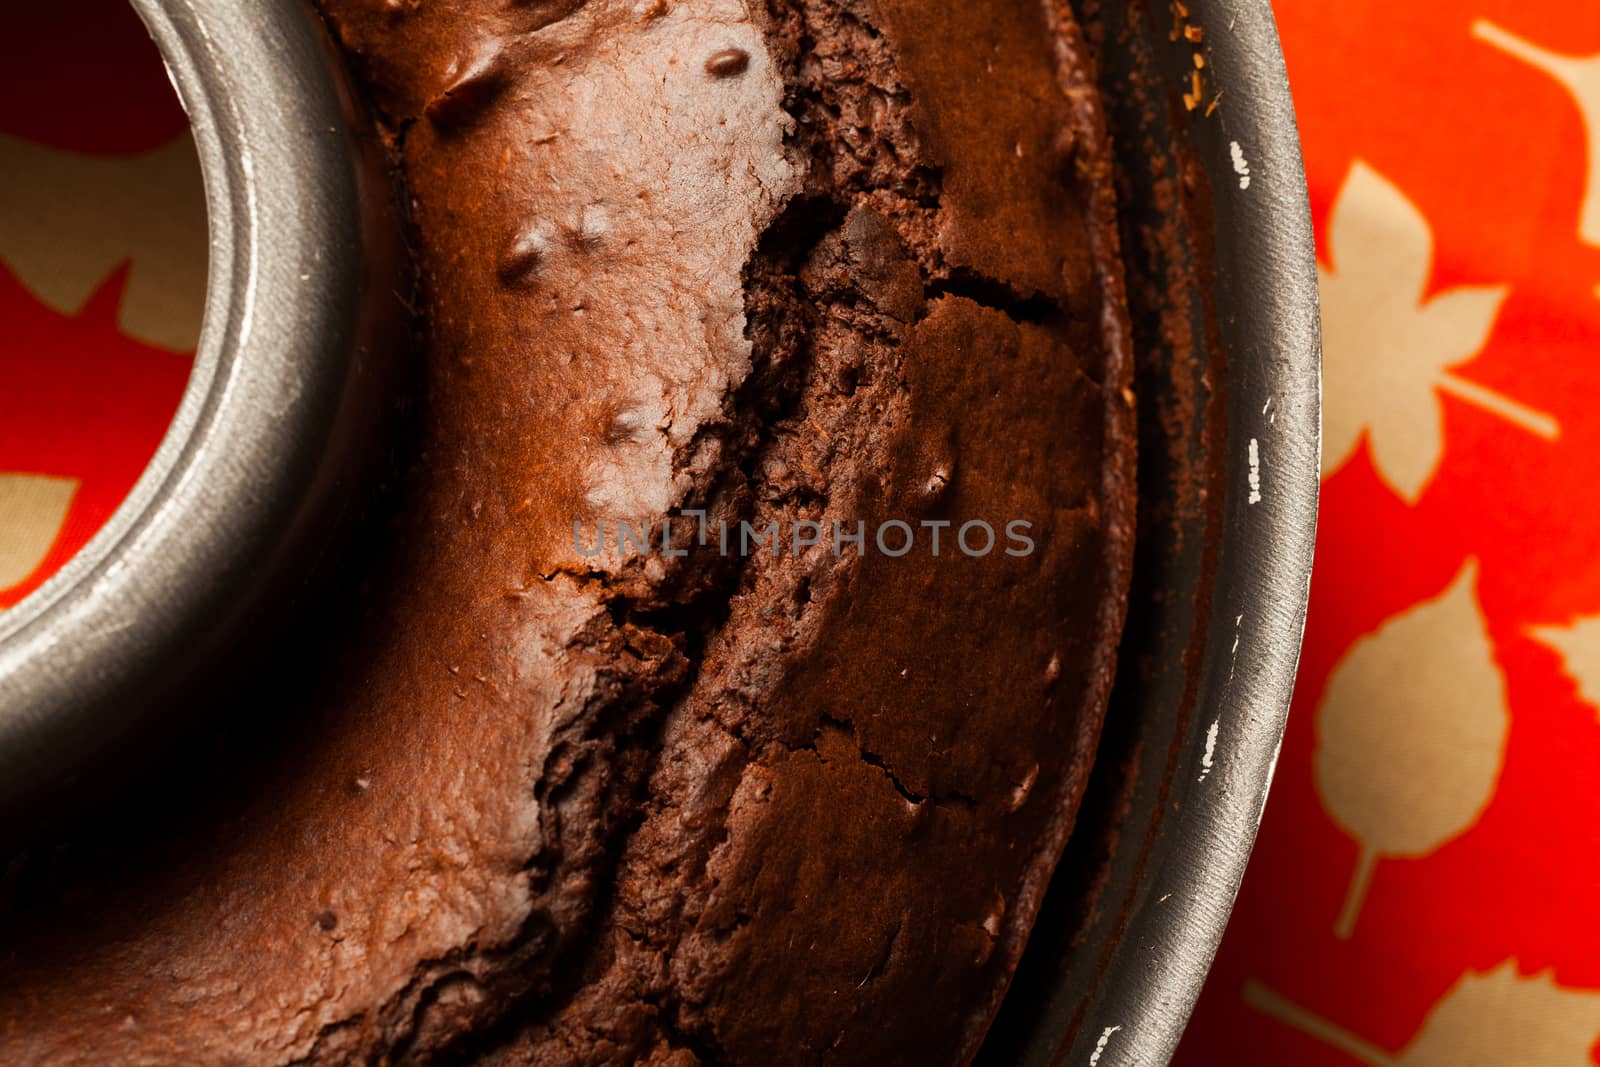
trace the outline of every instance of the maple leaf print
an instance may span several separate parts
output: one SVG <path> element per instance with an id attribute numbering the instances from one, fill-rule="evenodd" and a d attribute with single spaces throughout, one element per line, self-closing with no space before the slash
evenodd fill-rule
<path id="1" fill-rule="evenodd" d="M 1575 683 L 1580 699 L 1600 712 L 1600 616 L 1578 617 L 1568 626 L 1533 627 L 1528 630 L 1529 635 L 1556 652 L 1561 656 L 1566 675 Z"/>
<path id="2" fill-rule="evenodd" d="M 1484 19 L 1479 19 L 1471 26 L 1474 36 L 1556 80 L 1573 97 L 1585 130 L 1588 154 L 1588 169 L 1586 190 L 1580 211 L 1579 238 L 1587 244 L 1600 245 L 1600 54 L 1588 57 L 1574 57 L 1550 51 L 1515 35 Z"/>
<path id="3" fill-rule="evenodd" d="M 1315 716 L 1314 784 L 1327 814 L 1360 844 L 1360 854 L 1334 934 L 1350 938 L 1379 858 L 1425 856 L 1474 825 L 1497 785 L 1509 723 L 1504 678 L 1496 665 L 1486 623 L 1474 592 L 1476 562 L 1469 559 L 1446 592 L 1392 616 L 1374 633 L 1355 642 L 1331 674 Z"/>
<path id="4" fill-rule="evenodd" d="M 61 500 L 61 484 L 73 484 L 65 533 L 52 539 L 46 560 L 26 566 L 33 576 L 8 582 L 33 554 L 16 547 L 12 567 L 0 581 L 0 607 L 15 605 L 75 553 L 124 500 L 166 433 L 188 380 L 192 359 L 140 343 L 115 326 L 130 268 L 124 263 L 92 294 L 76 316 L 62 316 L 36 300 L 7 269 L 0 269 L 0 472 L 48 476 L 49 482 L 12 483 L 10 492 L 28 495 L 28 511 L 38 517 L 42 500 Z M 26 524 L 30 532 L 15 543 L 36 546 L 43 537 L 37 517 Z M 10 512 L 13 506 L 0 497 L 0 512 Z"/>
<path id="5" fill-rule="evenodd" d="M 1486 342 L 1508 287 L 1465 286 L 1427 297 L 1433 257 L 1433 235 L 1427 220 L 1405 195 L 1364 162 L 1355 162 L 1336 199 L 1327 230 L 1328 268 L 1319 268 L 1324 336 L 1324 476 L 1341 466 L 1366 434 L 1379 476 L 1408 503 L 1415 503 L 1437 470 L 1444 447 L 1442 412 L 1438 392 L 1448 393 L 1542 437 L 1553 440 L 1560 433 L 1557 421 L 1451 371 L 1476 356 Z"/>
<path id="6" fill-rule="evenodd" d="M 1518 975 L 1515 962 L 1509 960 L 1490 972 L 1466 972 L 1431 1008 L 1418 1032 L 1399 1053 L 1390 1053 L 1286 999 L 1254 979 L 1245 984 L 1243 995 L 1247 1005 L 1344 1053 L 1368 1067 L 1504 1067 L 1508 1065 L 1536 1064 L 1540 1067 L 1590 1067 L 1589 1049 L 1600 1034 L 1600 992 L 1559 987 L 1548 972 L 1525 977 Z"/>
<path id="7" fill-rule="evenodd" d="M 0 133 L 0 230 L 0 258 L 38 300 L 62 314 L 75 315 L 120 264 L 131 263 L 117 319 L 119 328 L 129 336 L 167 350 L 187 353 L 196 348 L 203 316 L 208 261 L 205 206 L 201 174 L 192 138 L 186 133 L 154 151 L 125 156 L 99 157 L 60 150 Z"/>

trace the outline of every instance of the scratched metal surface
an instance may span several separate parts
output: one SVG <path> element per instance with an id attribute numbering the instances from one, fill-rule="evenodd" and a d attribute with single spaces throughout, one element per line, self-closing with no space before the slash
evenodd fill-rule
<path id="1" fill-rule="evenodd" d="M 204 328 L 191 378 L 177 415 L 149 468 L 103 531 L 45 586 L 0 619 L 0 817 L 43 795 L 58 796 L 161 706 L 163 695 L 209 658 L 260 604 L 281 594 L 352 497 L 361 444 L 379 411 L 367 398 L 377 371 L 367 342 L 375 321 L 391 313 L 367 297 L 391 252 L 390 224 L 372 206 L 385 196 L 353 133 L 357 119 L 320 26 L 301 2 L 237 3 L 233 0 L 133 0 L 162 53 L 193 127 L 205 181 L 211 243 Z"/>
<path id="2" fill-rule="evenodd" d="M 1303 631 L 1315 530 L 1320 446 L 1320 339 L 1313 237 L 1293 108 L 1268 0 L 1186 0 L 1187 19 L 1166 2 L 1130 1 L 1098 5 L 1103 31 L 1100 71 L 1121 169 L 1126 251 L 1156 283 L 1142 295 L 1133 269 L 1140 414 L 1140 532 L 1130 613 L 1113 701 L 1090 793 L 1014 985 L 979 1059 L 980 1064 L 1152 1065 L 1166 1063 L 1174 1053 L 1226 925 L 1260 821 L 1288 713 Z M 1152 293 L 1164 302 L 1162 280 L 1210 261 L 1216 282 L 1184 300 L 1149 306 Z M 1140 226 L 1170 218 L 1173 189 L 1201 190 L 1184 200 L 1195 212 L 1160 242 L 1142 242 Z M 1184 144 L 1205 175 L 1193 183 L 1147 145 Z M 1165 332 L 1175 314 L 1185 324 L 1199 361 L 1184 361 Z M 1191 494 L 1189 462 L 1205 467 L 1206 503 L 1196 509 L 1177 498 Z M 1193 93 L 1196 53 L 1203 55 L 1202 92 L 1191 111 L 1182 98 Z"/>

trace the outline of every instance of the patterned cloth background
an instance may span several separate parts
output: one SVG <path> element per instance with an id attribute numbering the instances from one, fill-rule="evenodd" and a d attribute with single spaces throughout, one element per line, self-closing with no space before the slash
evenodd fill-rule
<path id="1" fill-rule="evenodd" d="M 1179 1058 L 1180 1064 L 1569 1065 L 1594 1064 L 1600 1030 L 1600 414 L 1600 4 L 1567 0 L 1279 0 L 1278 15 L 1302 124 L 1323 273 L 1326 421 L 1321 539 L 1301 680 L 1274 791 L 1237 913 Z M 203 289 L 204 225 L 194 151 L 157 59 L 125 3 L 59 0 L 7 12 L 0 42 L 0 610 L 17 602 L 82 545 L 129 490 L 175 410 L 197 335 Z"/>

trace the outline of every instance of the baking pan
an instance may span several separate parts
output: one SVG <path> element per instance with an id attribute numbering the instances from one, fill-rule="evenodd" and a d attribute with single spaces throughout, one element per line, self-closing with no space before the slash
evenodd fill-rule
<path id="1" fill-rule="evenodd" d="M 207 299 L 201 340 L 180 409 L 148 469 L 102 531 L 57 575 L 0 620 L 0 818 L 42 792 L 55 797 L 169 700 L 174 689 L 215 659 L 267 605 L 280 612 L 359 494 L 366 445 L 375 435 L 394 347 L 382 335 L 403 317 L 394 277 L 402 259 L 385 174 L 369 155 L 331 47 L 307 5 L 295 2 L 238 3 L 233 0 L 133 0 L 162 54 L 193 129 L 205 182 L 210 242 Z"/>
<path id="2" fill-rule="evenodd" d="M 1135 334 L 1140 427 L 1138 539 L 1130 611 L 1112 703 L 1088 796 L 1021 966 L 979 1061 L 986 1064 L 1165 1064 L 1175 1050 L 1223 933 L 1260 821 L 1288 713 L 1302 637 L 1315 531 L 1320 445 L 1320 342 L 1314 245 L 1293 108 L 1268 0 L 1186 0 L 1181 4 L 1112 1 L 1084 5 L 1114 136 Z"/>
<path id="3" fill-rule="evenodd" d="M 1186 0 L 1185 4 L 1086 1 L 1082 6 L 1114 130 L 1138 365 L 1140 515 L 1133 595 L 1115 694 L 1089 796 L 1019 973 L 979 1059 L 986 1063 L 1160 1064 L 1172 1055 L 1224 929 L 1261 815 L 1291 695 L 1308 591 L 1317 499 L 1319 387 L 1315 257 L 1292 109 L 1268 0 Z M 0 622 L 0 812 L 83 771 L 273 605 L 281 606 L 335 543 L 345 510 L 361 496 L 373 461 L 363 443 L 382 439 L 393 326 L 404 319 L 397 236 L 381 167 L 363 155 L 359 121 L 324 33 L 299 0 L 133 0 L 162 51 L 193 124 L 206 182 L 212 246 L 205 326 L 188 392 L 155 460 L 110 524 L 64 570 Z"/>

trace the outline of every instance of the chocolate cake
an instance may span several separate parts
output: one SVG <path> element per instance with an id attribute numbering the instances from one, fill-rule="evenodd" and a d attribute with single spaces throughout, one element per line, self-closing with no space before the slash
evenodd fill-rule
<path id="1" fill-rule="evenodd" d="M 248 786 L 187 807 L 183 833 L 0 899 L 0 1062 L 39 1063 L 941 1064 L 969 1060 L 998 1008 L 1073 820 L 1099 734 L 1122 623 L 1132 534 L 1132 398 L 1106 131 L 1078 27 L 1066 0 L 321 0 L 322 13 L 371 103 L 408 206 L 426 365 L 417 457 L 401 481 L 397 517 L 365 558 L 324 676 L 289 664 L 271 702 L 303 739 L 286 758 L 235 754 Z M 251 702 L 252 680 L 235 678 L 217 713 Z"/>

